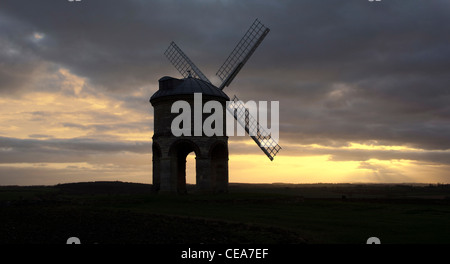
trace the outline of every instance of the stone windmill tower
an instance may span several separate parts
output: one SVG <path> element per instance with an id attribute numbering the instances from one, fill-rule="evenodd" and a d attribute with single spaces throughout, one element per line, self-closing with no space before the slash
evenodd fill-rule
<path id="1" fill-rule="evenodd" d="M 203 136 L 173 136 L 171 129 L 171 123 L 176 114 L 171 113 L 171 107 L 176 101 L 181 100 L 188 102 L 192 109 L 194 109 L 194 93 L 202 93 L 203 105 L 209 100 L 220 101 L 225 106 L 225 102 L 229 99 L 227 95 L 211 84 L 195 77 L 189 76 L 183 79 L 178 79 L 170 77 L 164 77 L 159 80 L 159 90 L 151 97 L 150 101 L 154 108 L 153 162 L 153 185 L 157 190 L 182 193 L 186 193 L 186 157 L 191 152 L 195 152 L 196 160 L 196 184 L 199 190 L 218 192 L 226 192 L 228 183 L 228 136 L 215 136 L 211 137 Z M 195 127 L 191 123 L 191 135 L 195 134 Z M 202 114 L 202 122 L 207 116 Z"/>
<path id="2" fill-rule="evenodd" d="M 256 20 L 232 52 L 216 74 L 223 81 L 219 87 L 214 86 L 173 41 L 165 53 L 170 61 L 184 78 L 180 79 L 164 76 L 159 81 L 159 90 L 150 98 L 150 102 L 154 108 L 154 130 L 152 152 L 153 150 L 153 186 L 156 191 L 179 193 L 186 193 L 186 157 L 190 152 L 194 152 L 196 157 L 196 184 L 198 190 L 210 192 L 226 192 L 228 185 L 228 139 L 225 124 L 222 136 L 206 136 L 203 132 L 199 133 L 195 131 L 194 121 L 191 125 L 191 136 L 174 136 L 171 130 L 171 123 L 177 115 L 171 112 L 172 105 L 177 101 L 182 100 L 188 103 L 191 109 L 195 109 L 195 95 L 202 94 L 202 110 L 205 103 L 213 100 L 221 103 L 223 110 L 228 110 L 268 157 L 272 160 L 281 147 L 275 142 L 261 133 L 262 129 L 256 119 L 252 117 L 235 95 L 230 104 L 226 103 L 231 99 L 221 90 L 228 86 L 268 33 L 269 29 Z M 201 113 L 202 124 L 209 115 Z M 222 111 L 224 121 L 226 111 Z"/>

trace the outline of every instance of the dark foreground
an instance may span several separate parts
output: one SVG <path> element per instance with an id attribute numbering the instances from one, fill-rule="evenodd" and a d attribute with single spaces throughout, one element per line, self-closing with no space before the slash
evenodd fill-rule
<path id="1" fill-rule="evenodd" d="M 141 243 L 164 244 L 254 244 L 344 243 L 364 244 L 369 237 L 378 237 L 383 244 L 418 243 L 423 244 L 450 243 L 450 185 L 353 185 L 349 184 L 285 185 L 262 185 L 230 184 L 229 194 L 215 195 L 199 194 L 194 191 L 187 195 L 164 195 L 151 193 L 151 185 L 116 182 L 96 182 L 42 186 L 23 187 L 7 186 L 0 187 L 0 243 L 45 243 L 64 244 L 69 237 L 78 237 L 83 244 Z"/>

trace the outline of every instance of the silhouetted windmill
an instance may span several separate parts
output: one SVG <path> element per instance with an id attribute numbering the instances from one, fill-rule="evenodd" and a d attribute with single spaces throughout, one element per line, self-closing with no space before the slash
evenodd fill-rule
<path id="1" fill-rule="evenodd" d="M 269 32 L 270 28 L 265 27 L 257 18 L 244 36 L 239 42 L 220 68 L 216 74 L 222 81 L 218 89 L 222 90 L 230 85 L 233 80 Z M 227 108 L 233 115 L 240 124 L 244 127 L 246 131 L 252 138 L 266 155 L 272 160 L 281 148 L 270 136 L 263 136 L 267 134 L 259 124 L 255 118 L 249 114 L 249 112 L 239 100 L 235 94 L 232 100 L 236 105 L 232 104 Z M 165 54 L 170 61 L 181 74 L 186 78 L 190 74 L 194 77 L 202 80 L 206 82 L 211 83 L 199 69 L 181 50 L 173 41 L 165 53 Z M 246 118 L 237 118 L 244 115 Z M 245 119 L 245 123 L 241 122 Z M 237 108 L 235 112 L 233 110 Z"/>
<path id="2" fill-rule="evenodd" d="M 159 90 L 151 97 L 150 101 L 154 107 L 154 115 L 155 121 L 153 141 L 153 184 L 157 190 L 185 192 L 185 166 L 187 154 L 194 151 L 196 155 L 196 173 L 197 187 L 202 190 L 226 191 L 228 184 L 228 149 L 226 136 L 216 136 L 212 138 L 198 137 L 173 137 L 169 133 L 171 119 L 170 105 L 177 100 L 192 100 L 195 93 L 202 93 L 207 100 L 218 100 L 228 110 L 268 157 L 271 161 L 281 148 L 273 138 L 264 130 L 246 107 L 235 95 L 229 104 L 224 103 L 230 99 L 222 90 L 230 85 L 233 80 L 263 40 L 270 30 L 256 19 L 244 36 L 238 43 L 216 74 L 222 81 L 219 87 L 214 86 L 200 70 L 175 43 L 171 42 L 164 54 L 185 79 L 177 79 L 170 77 L 164 77 L 159 80 L 160 86 Z"/>

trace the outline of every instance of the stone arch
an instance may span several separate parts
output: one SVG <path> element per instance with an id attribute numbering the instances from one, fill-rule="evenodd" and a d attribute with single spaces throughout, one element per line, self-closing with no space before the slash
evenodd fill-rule
<path id="1" fill-rule="evenodd" d="M 209 157 L 215 156 L 215 158 L 229 159 L 228 158 L 228 148 L 226 143 L 225 142 L 217 141 L 213 143 L 210 148 L 208 154 Z"/>
<path id="2" fill-rule="evenodd" d="M 217 142 L 212 145 L 210 149 L 209 154 L 211 165 L 211 179 L 212 185 L 214 192 L 227 192 L 228 180 L 228 151 L 227 144 L 222 142 Z"/>
<path id="3" fill-rule="evenodd" d="M 187 193 L 186 186 L 186 158 L 189 153 L 194 152 L 196 156 L 196 160 L 200 155 L 200 151 L 199 147 L 195 143 L 190 140 L 185 139 L 181 139 L 176 141 L 170 146 L 168 154 L 171 162 L 171 173 L 172 177 L 171 177 L 174 182 L 174 186 L 176 186 L 176 190 L 178 194 L 183 194 Z"/>
<path id="4" fill-rule="evenodd" d="M 191 140 L 187 139 L 178 139 L 171 144 L 169 149 L 168 154 L 169 157 L 173 155 L 177 150 L 181 146 L 188 147 L 186 148 L 191 149 L 189 152 L 189 153 L 193 151 L 195 152 L 196 156 L 200 156 L 201 153 L 200 150 L 199 146 Z"/>
<path id="5" fill-rule="evenodd" d="M 153 169 L 152 167 L 153 173 L 153 181 L 152 186 L 153 184 L 153 190 L 156 192 L 160 190 L 161 176 L 160 171 L 161 173 L 161 163 L 162 153 L 161 148 L 158 143 L 154 142 L 152 144 L 152 149 Z"/>

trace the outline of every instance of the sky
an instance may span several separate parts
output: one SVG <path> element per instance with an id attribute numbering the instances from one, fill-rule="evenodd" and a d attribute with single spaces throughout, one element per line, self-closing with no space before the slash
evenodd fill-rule
<path id="1" fill-rule="evenodd" d="M 243 101 L 280 101 L 280 151 L 273 161 L 269 160 L 249 137 L 229 137 L 229 182 L 264 183 L 450 183 L 450 15 L 450 0 L 384 0 L 377 2 L 362 0 L 298 0 L 294 1 L 248 0 L 125 1 L 111 0 L 83 0 L 79 2 L 60 0 L 2 0 L 0 6 L 0 185 L 46 185 L 83 181 L 118 181 L 152 183 L 152 161 L 153 110 L 148 100 L 158 88 L 158 79 L 164 76 L 182 77 L 162 54 L 174 40 L 211 81 L 218 83 L 216 72 L 256 17 L 271 31 L 230 86 L 223 90 L 230 96 L 236 94 Z M 194 183 L 194 157 L 192 153 L 188 158 L 188 183 Z"/>

